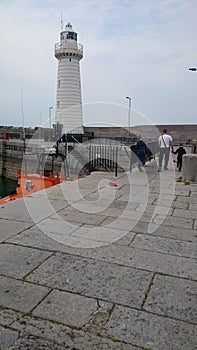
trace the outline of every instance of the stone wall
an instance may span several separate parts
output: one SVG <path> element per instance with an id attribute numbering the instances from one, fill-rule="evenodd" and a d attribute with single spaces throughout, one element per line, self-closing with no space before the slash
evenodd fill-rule
<path id="1" fill-rule="evenodd" d="M 144 139 L 148 141 L 154 141 L 158 139 L 158 137 L 163 129 L 167 129 L 167 132 L 172 135 L 174 140 L 175 144 L 179 144 L 181 142 L 185 144 L 191 144 L 192 139 L 197 139 L 197 124 L 192 125 L 186 125 L 144 125 L 136 126 L 128 128 L 120 127 L 85 127 L 84 130 L 86 132 L 94 132 L 95 138 L 99 137 L 112 138 L 128 138 L 130 134 L 137 135 L 141 134 Z"/>

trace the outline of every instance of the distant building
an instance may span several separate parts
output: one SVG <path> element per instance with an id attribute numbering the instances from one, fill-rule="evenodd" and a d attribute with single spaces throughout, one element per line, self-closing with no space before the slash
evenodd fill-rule
<path id="1" fill-rule="evenodd" d="M 69 22 L 65 27 L 65 29 L 60 34 L 60 42 L 55 45 L 55 49 L 54 54 L 58 61 L 57 87 L 56 104 L 56 112 L 55 123 L 61 125 L 62 125 L 62 133 L 83 133 L 82 102 L 81 91 L 80 68 L 79 62 L 83 57 L 83 46 L 77 43 L 77 33 L 73 30 L 72 26 Z"/>

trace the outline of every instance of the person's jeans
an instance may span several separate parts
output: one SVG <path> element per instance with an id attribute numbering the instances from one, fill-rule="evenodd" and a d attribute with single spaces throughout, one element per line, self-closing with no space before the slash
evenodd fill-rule
<path id="1" fill-rule="evenodd" d="M 144 168 L 145 162 L 145 151 L 139 151 L 137 152 L 138 162 L 138 167 L 139 171 L 143 166 Z"/>
<path id="2" fill-rule="evenodd" d="M 163 157 L 164 159 L 164 169 L 167 169 L 168 164 L 169 160 L 170 148 L 166 148 L 168 147 L 164 148 L 160 148 L 159 159 L 159 168 L 162 168 Z"/>
<path id="3" fill-rule="evenodd" d="M 182 158 L 177 158 L 177 167 L 180 172 L 182 168 Z"/>

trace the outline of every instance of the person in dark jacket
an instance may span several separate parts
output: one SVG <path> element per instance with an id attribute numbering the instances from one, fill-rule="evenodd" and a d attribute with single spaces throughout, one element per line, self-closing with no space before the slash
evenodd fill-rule
<path id="1" fill-rule="evenodd" d="M 173 154 L 177 154 L 177 168 L 179 171 L 180 172 L 182 168 L 182 159 L 184 154 L 186 154 L 186 150 L 184 148 L 182 143 L 180 143 L 179 146 L 175 152 L 173 152 Z"/>
<path id="2" fill-rule="evenodd" d="M 147 153 L 147 148 L 146 143 L 142 140 L 142 136 L 140 135 L 138 135 L 137 138 L 137 142 L 135 148 L 135 152 L 138 158 L 138 167 L 139 171 L 143 171 L 142 170 L 145 164 L 145 157 Z"/>

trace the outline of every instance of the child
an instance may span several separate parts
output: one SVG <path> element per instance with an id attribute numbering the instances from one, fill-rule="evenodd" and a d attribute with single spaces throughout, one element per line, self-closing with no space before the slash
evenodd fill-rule
<path id="1" fill-rule="evenodd" d="M 184 154 L 186 154 L 186 150 L 183 148 L 183 144 L 181 143 L 180 142 L 179 147 L 174 153 L 173 151 L 173 154 L 177 154 L 177 167 L 180 173 L 182 166 L 182 159 Z"/>

